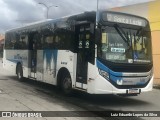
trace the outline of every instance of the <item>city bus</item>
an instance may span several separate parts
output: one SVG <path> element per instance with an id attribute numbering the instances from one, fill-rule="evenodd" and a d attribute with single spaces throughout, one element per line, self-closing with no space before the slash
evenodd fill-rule
<path id="1" fill-rule="evenodd" d="M 147 92 L 152 90 L 153 82 L 153 68 L 151 36 L 150 26 L 148 20 L 139 16 L 129 14 L 110 11 L 98 11 L 100 12 L 91 11 L 55 19 L 49 19 L 6 31 L 5 38 L 3 65 L 5 69 L 9 70 L 17 75 L 18 80 L 24 80 L 22 79 L 27 78 L 57 86 L 62 89 L 63 92 L 67 94 L 71 93 L 75 89 L 91 94 L 106 94 L 129 95 L 137 95 L 143 92 Z"/>

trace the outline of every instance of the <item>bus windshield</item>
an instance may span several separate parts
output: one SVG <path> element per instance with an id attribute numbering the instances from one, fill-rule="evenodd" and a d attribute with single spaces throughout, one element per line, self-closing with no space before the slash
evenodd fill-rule
<path id="1" fill-rule="evenodd" d="M 143 27 L 139 27 L 138 29 L 134 29 L 124 28 L 117 25 L 115 25 L 111 27 L 109 26 L 103 26 L 102 29 L 102 38 L 100 46 L 99 45 L 98 55 L 101 59 L 106 60 L 111 62 L 122 63 L 132 63 L 141 64 L 150 63 L 152 59 L 151 50 L 151 37 L 150 32 L 145 30 Z"/>

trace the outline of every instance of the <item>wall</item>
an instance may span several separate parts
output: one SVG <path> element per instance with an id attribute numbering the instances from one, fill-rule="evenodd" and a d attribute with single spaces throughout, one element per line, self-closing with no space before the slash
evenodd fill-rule
<path id="1" fill-rule="evenodd" d="M 160 61 L 159 63 L 160 59 L 160 0 L 156 0 L 155 2 L 150 2 L 149 5 L 149 14 L 148 18 L 150 22 L 152 33 L 152 39 L 153 43 L 152 41 L 153 47 L 153 51 L 154 67 L 155 82 L 154 83 L 156 84 L 160 84 Z"/>

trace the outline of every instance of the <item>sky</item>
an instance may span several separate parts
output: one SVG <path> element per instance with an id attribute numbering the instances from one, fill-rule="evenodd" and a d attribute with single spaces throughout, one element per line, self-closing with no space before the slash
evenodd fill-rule
<path id="1" fill-rule="evenodd" d="M 45 20 L 47 17 L 47 11 L 45 6 L 38 3 L 43 3 L 47 6 L 53 6 L 49 8 L 48 14 L 48 18 L 50 19 L 54 19 L 74 14 L 79 13 L 86 11 L 91 11 L 96 10 L 97 6 L 97 0 L 0 0 L 0 33 L 4 34 L 6 30 L 22 26 L 29 23 L 38 21 Z M 151 0 L 99 0 L 99 9 L 108 9 L 113 7 L 124 6 L 133 4 L 147 2 Z M 54 7 L 57 6 L 59 7 Z"/>

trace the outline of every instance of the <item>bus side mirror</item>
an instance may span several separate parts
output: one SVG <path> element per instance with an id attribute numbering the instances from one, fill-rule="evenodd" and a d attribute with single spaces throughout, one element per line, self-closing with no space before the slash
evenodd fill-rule
<path id="1" fill-rule="evenodd" d="M 101 31 L 98 27 L 95 31 L 95 43 L 98 44 L 101 42 Z"/>

